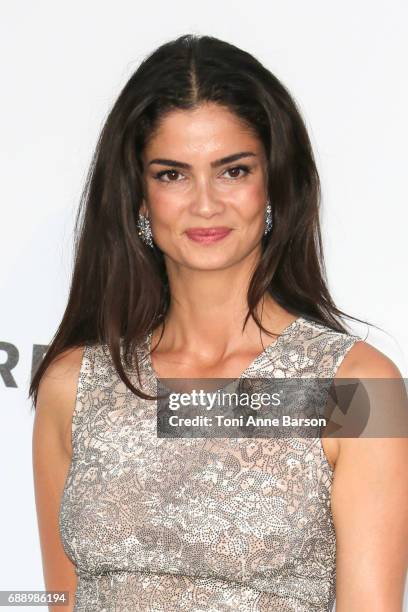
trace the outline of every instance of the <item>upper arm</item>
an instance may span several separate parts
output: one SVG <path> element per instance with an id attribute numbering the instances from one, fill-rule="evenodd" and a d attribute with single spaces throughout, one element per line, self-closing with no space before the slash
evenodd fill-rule
<path id="1" fill-rule="evenodd" d="M 72 453 L 71 442 L 71 428 L 73 411 L 75 407 L 78 381 L 84 347 L 66 350 L 50 364 L 42 378 L 39 386 L 33 427 L 32 450 L 34 485 L 36 506 L 45 585 L 46 590 L 69 590 L 70 607 L 73 603 L 77 580 L 74 566 L 63 549 L 59 531 L 59 511 L 63 489 L 70 465 Z"/>
<path id="2" fill-rule="evenodd" d="M 408 437 L 355 437 L 339 439 L 339 451 L 333 478 L 331 502 L 337 542 L 336 567 L 336 612 L 399 612 L 402 608 L 405 579 L 408 566 L 408 483 L 406 466 L 408 462 Z M 350 351 L 339 370 L 339 377 L 402 379 L 399 370 L 391 360 L 366 342 L 358 342 Z"/>

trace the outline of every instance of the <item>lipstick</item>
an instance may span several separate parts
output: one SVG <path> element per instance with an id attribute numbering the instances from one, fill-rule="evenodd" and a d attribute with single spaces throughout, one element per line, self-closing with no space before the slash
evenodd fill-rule
<path id="1" fill-rule="evenodd" d="M 185 232 L 189 239 L 204 244 L 209 244 L 221 240 L 227 236 L 231 231 L 231 229 L 227 227 L 214 227 L 212 228 L 190 228 Z"/>

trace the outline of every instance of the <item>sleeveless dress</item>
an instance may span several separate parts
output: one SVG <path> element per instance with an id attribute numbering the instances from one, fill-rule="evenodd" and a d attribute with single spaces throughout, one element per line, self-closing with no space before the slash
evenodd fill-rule
<path id="1" fill-rule="evenodd" d="M 74 611 L 99 612 L 314 612 L 331 611 L 335 599 L 336 540 L 330 505 L 330 497 L 333 472 L 324 452 L 320 437 L 302 438 L 169 439 L 157 437 L 157 401 L 140 399 L 131 392 L 116 373 L 106 345 L 85 345 L 79 376 L 76 401 L 72 419 L 72 458 L 60 503 L 59 526 L 64 550 L 73 562 L 78 579 Z M 300 316 L 251 363 L 238 379 L 254 377 L 333 377 L 346 354 L 361 337 L 338 331 Z M 154 395 L 157 391 L 156 380 L 149 353 L 151 334 L 139 347 L 143 390 Z M 136 372 L 128 372 L 135 386 L 140 385 Z"/>

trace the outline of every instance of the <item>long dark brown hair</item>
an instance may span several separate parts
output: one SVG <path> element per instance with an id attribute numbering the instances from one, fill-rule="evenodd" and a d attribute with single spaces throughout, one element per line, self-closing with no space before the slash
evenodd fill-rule
<path id="1" fill-rule="evenodd" d="M 327 285 L 319 217 L 321 192 L 319 177 L 306 127 L 295 102 L 283 84 L 251 54 L 231 44 L 213 37 L 187 34 L 163 44 L 143 61 L 124 87 L 109 113 L 98 140 L 84 187 L 75 224 L 74 265 L 68 301 L 62 320 L 31 382 L 29 392 L 35 407 L 40 380 L 51 361 L 68 348 L 97 343 L 108 345 L 113 362 L 121 379 L 138 397 L 151 398 L 131 383 L 123 367 L 120 346 L 123 341 L 124 363 L 128 368 L 135 361 L 136 371 L 140 377 L 136 348 L 165 318 L 170 302 L 170 294 L 163 253 L 155 244 L 153 249 L 143 243 L 138 233 L 138 216 L 143 197 L 143 168 L 141 156 L 145 144 L 165 114 L 174 109 L 191 109 L 207 101 L 220 104 L 234 113 L 259 136 L 265 149 L 268 166 L 268 194 L 272 207 L 273 229 L 262 241 L 262 254 L 251 280 L 247 296 L 248 310 L 244 326 L 250 316 L 265 333 L 270 334 L 261 324 L 255 310 L 266 292 L 290 313 L 324 324 L 337 331 L 348 333 L 339 317 L 344 316 L 362 322 L 338 309 L 331 298 Z"/>

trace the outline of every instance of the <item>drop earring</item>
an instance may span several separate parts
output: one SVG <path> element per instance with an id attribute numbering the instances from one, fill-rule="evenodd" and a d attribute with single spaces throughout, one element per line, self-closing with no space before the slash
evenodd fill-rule
<path id="1" fill-rule="evenodd" d="M 138 226 L 139 229 L 137 234 L 141 237 L 142 241 L 150 247 L 153 248 L 153 244 L 151 227 L 149 218 L 141 214 L 139 215 Z"/>
<path id="2" fill-rule="evenodd" d="M 272 212 L 271 205 L 269 199 L 268 199 L 265 211 L 265 226 L 264 235 L 267 235 L 270 231 L 272 227 Z"/>

